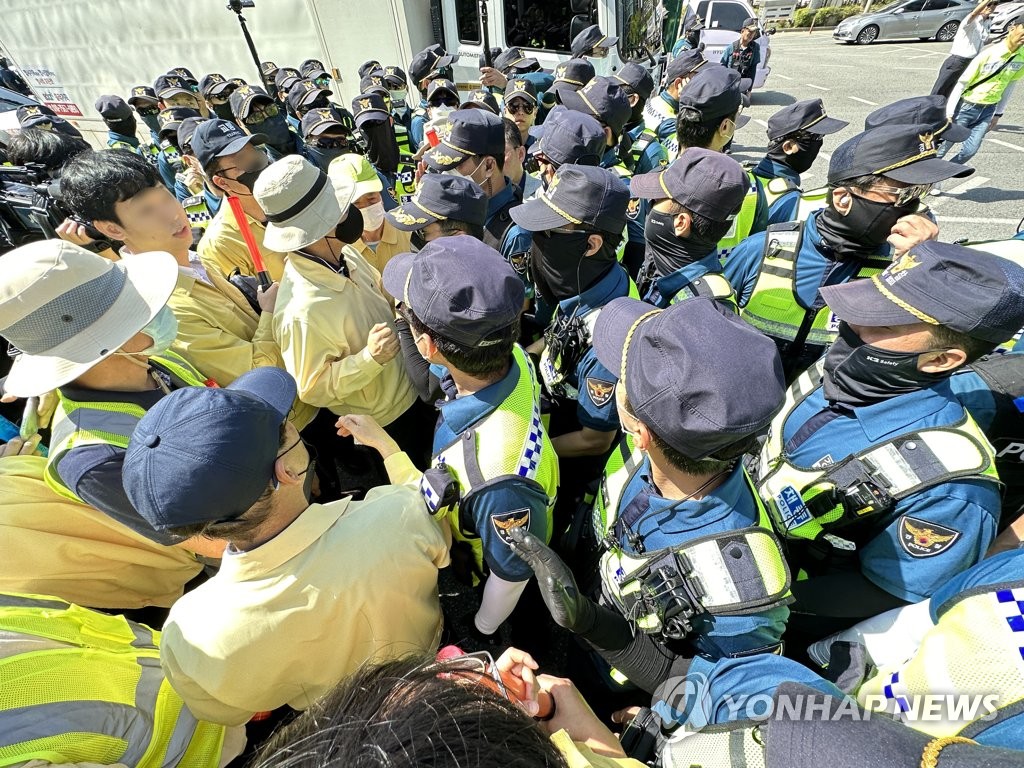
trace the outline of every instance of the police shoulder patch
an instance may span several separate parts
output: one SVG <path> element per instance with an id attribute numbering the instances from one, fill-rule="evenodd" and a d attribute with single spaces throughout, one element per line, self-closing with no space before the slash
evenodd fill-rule
<path id="1" fill-rule="evenodd" d="M 925 558 L 935 556 L 951 548 L 961 535 L 959 531 L 933 522 L 917 519 L 906 515 L 900 518 L 899 527 L 899 537 L 902 548 L 911 556 L 917 558 Z"/>
<path id="2" fill-rule="evenodd" d="M 598 407 L 602 407 L 608 404 L 612 399 L 614 392 L 614 382 L 612 382 L 592 377 L 588 377 L 585 381 L 588 395 L 594 404 Z"/>
<path id="3" fill-rule="evenodd" d="M 531 511 L 529 508 L 522 508 L 491 516 L 491 522 L 494 529 L 500 539 L 507 544 L 511 543 L 510 533 L 513 529 L 520 528 L 529 528 Z"/>
<path id="4" fill-rule="evenodd" d="M 631 198 L 628 202 L 626 212 L 627 219 L 635 220 L 639 214 L 641 203 L 640 198 Z"/>

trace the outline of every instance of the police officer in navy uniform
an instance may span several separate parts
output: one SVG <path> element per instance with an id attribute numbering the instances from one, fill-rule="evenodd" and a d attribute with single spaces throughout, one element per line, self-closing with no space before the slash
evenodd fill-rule
<path id="1" fill-rule="evenodd" d="M 547 187 L 560 167 L 570 164 L 598 166 L 605 153 L 607 144 L 606 130 L 596 118 L 574 110 L 562 109 L 552 113 L 541 129 L 539 138 L 529 151 L 529 155 L 535 159 L 538 165 L 538 174 L 543 187 Z"/>
<path id="2" fill-rule="evenodd" d="M 595 77 L 596 73 L 592 63 L 586 59 L 578 58 L 573 58 L 560 63 L 555 67 L 552 85 L 544 96 L 545 106 L 549 108 L 562 103 L 561 93 L 568 91 L 577 91 L 581 89 Z"/>
<path id="3" fill-rule="evenodd" d="M 230 94 L 239 86 L 218 73 L 211 73 L 203 76 L 199 83 L 199 92 L 209 109 L 216 118 L 231 121 L 233 117 L 229 101 Z"/>
<path id="4" fill-rule="evenodd" d="M 936 237 L 937 227 L 918 213 L 921 198 L 935 182 L 972 173 L 970 168 L 937 159 L 932 127 L 922 125 L 886 126 L 858 134 L 841 145 L 831 156 L 828 173 L 830 195 L 827 207 L 810 215 L 806 221 L 775 225 L 748 238 L 734 248 L 724 263 L 724 273 L 736 292 L 742 317 L 776 340 L 790 381 L 818 358 L 835 337 L 837 325 L 817 293 L 820 287 L 872 276 L 888 266 L 894 244 L 902 252 L 922 240 Z"/>
<path id="5" fill-rule="evenodd" d="M 159 149 L 159 103 L 154 90 L 150 86 L 140 85 L 132 88 L 127 103 L 132 106 L 149 131 L 151 141 L 140 146 L 140 152 L 154 167 L 158 167 Z"/>
<path id="6" fill-rule="evenodd" d="M 1024 267 L 957 245 L 926 241 L 909 249 L 882 272 L 869 279 L 822 287 L 820 293 L 839 320 L 838 336 L 822 360 L 796 380 L 760 454 L 756 481 L 778 532 L 789 540 L 791 564 L 810 578 L 793 583 L 799 613 L 810 618 L 800 629 L 810 639 L 903 603 L 924 600 L 952 576 L 980 561 L 995 539 L 1000 505 L 993 449 L 951 389 L 950 376 L 1015 335 L 1024 323 Z"/>
<path id="7" fill-rule="evenodd" d="M 300 64 L 299 71 L 303 78 L 316 82 L 318 86 L 325 89 L 329 89 L 331 79 L 331 75 L 326 69 L 322 61 L 315 59 L 307 59 Z"/>
<path id="8" fill-rule="evenodd" d="M 573 58 L 589 57 L 594 58 L 606 58 L 609 50 L 617 44 L 619 38 L 615 36 L 607 36 L 603 33 L 598 25 L 594 24 L 584 29 L 574 37 L 570 44 L 571 54 Z"/>
<path id="9" fill-rule="evenodd" d="M 237 88 L 231 95 L 229 101 L 236 123 L 248 134 L 263 134 L 266 138 L 265 147 L 273 162 L 289 154 L 302 154 L 302 143 L 299 135 L 291 130 L 287 121 L 284 107 L 279 104 L 264 91 L 256 86 L 247 85 Z"/>
<path id="10" fill-rule="evenodd" d="M 486 89 L 476 89 L 468 93 L 464 101 L 459 105 L 459 109 L 483 109 L 488 111 L 495 115 L 501 116 L 501 109 L 495 96 Z"/>
<path id="11" fill-rule="evenodd" d="M 301 127 L 305 156 L 326 173 L 332 161 L 343 154 L 353 152 L 354 140 L 351 130 L 345 125 L 343 115 L 333 106 L 310 109 L 303 117 Z"/>
<path id="12" fill-rule="evenodd" d="M 304 115 L 311 109 L 328 108 L 331 104 L 328 97 L 332 95 L 332 91 L 322 88 L 313 80 L 303 79 L 293 84 L 288 92 L 287 101 L 290 115 L 294 115 L 298 122 L 298 126 L 290 122 L 294 131 L 297 127 L 301 132 L 301 121 Z"/>
<path id="13" fill-rule="evenodd" d="M 484 242 L 499 251 L 522 279 L 528 290 L 532 292 L 532 280 L 529 264 L 532 238 L 530 233 L 518 225 L 511 217 L 510 210 L 522 202 L 520 190 L 503 173 L 505 150 L 504 126 L 501 118 L 483 110 L 457 110 L 449 116 L 450 132 L 439 144 L 426 152 L 423 159 L 429 168 L 436 172 L 455 172 L 470 179 L 483 188 L 489 199 L 488 213 L 485 225 Z"/>
<path id="14" fill-rule="evenodd" d="M 433 44 L 417 54 L 409 64 L 408 72 L 410 80 L 416 87 L 421 95 L 421 99 L 417 107 L 412 110 L 409 121 L 409 135 L 411 148 L 415 151 L 424 143 L 424 130 L 427 119 L 427 104 L 426 95 L 429 81 L 437 77 L 451 78 L 451 65 L 456 58 L 448 54 L 440 44 Z M 373 69 L 379 69 L 381 65 L 377 64 Z"/>
<path id="15" fill-rule="evenodd" d="M 287 107 L 287 97 L 291 87 L 302 79 L 301 74 L 298 69 L 291 67 L 282 67 L 275 70 L 273 89 L 268 90 L 283 107 Z"/>
<path id="16" fill-rule="evenodd" d="M 839 132 L 847 126 L 847 122 L 827 116 L 821 99 L 816 98 L 797 102 L 781 109 L 769 118 L 767 129 L 769 143 L 765 157 L 753 169 L 753 174 L 763 180 L 771 224 L 794 220 L 801 191 L 800 175 L 811 168 L 821 149 L 824 136 Z"/>
<path id="17" fill-rule="evenodd" d="M 519 47 L 513 46 L 506 49 L 494 59 L 492 69 L 485 66 L 481 68 L 481 83 L 493 91 L 504 92 L 507 88 L 509 81 L 515 79 L 525 79 L 533 84 L 539 98 L 553 85 L 554 76 L 549 72 L 542 70 L 539 62 L 535 57 L 529 56 Z"/>
<path id="18" fill-rule="evenodd" d="M 159 135 L 161 152 L 158 165 L 158 169 L 162 179 L 169 189 L 175 192 L 177 175 L 183 173 L 185 169 L 178 144 L 177 133 L 179 127 L 184 120 L 190 117 L 201 117 L 198 111 L 190 108 L 182 107 L 164 108 L 158 115 L 160 126 Z"/>
<path id="19" fill-rule="evenodd" d="M 204 178 L 201 165 L 195 155 L 191 145 L 192 138 L 198 126 L 205 122 L 202 117 L 186 117 L 177 128 L 177 145 L 181 153 L 183 171 L 176 175 L 174 194 L 184 207 L 193 235 L 193 243 L 198 244 L 224 199 L 211 191 Z"/>
<path id="20" fill-rule="evenodd" d="M 408 81 L 406 73 L 399 66 L 390 65 L 383 67 L 384 84 L 388 88 L 392 114 L 396 121 L 396 126 L 401 125 L 407 132 L 411 116 L 411 110 L 408 103 Z"/>
<path id="21" fill-rule="evenodd" d="M 735 299 L 732 287 L 722 274 L 717 248 L 721 235 L 733 225 L 747 191 L 745 175 L 741 166 L 731 157 L 705 149 L 693 148 L 682 154 L 664 170 L 633 177 L 631 189 L 633 195 L 653 202 L 645 226 L 646 253 L 644 267 L 641 272 L 640 289 L 645 301 L 659 307 L 664 307 L 698 296 L 724 302 L 735 310 Z"/>
<path id="22" fill-rule="evenodd" d="M 653 131 L 647 131 L 644 121 L 644 109 L 654 90 L 654 83 L 650 73 L 644 66 L 635 62 L 629 62 L 612 78 L 619 82 L 632 108 L 632 113 L 625 126 L 631 140 L 630 159 L 627 164 L 635 174 L 646 173 L 664 166 L 669 162 L 668 153 Z"/>
<path id="23" fill-rule="evenodd" d="M 610 448 L 619 425 L 612 394 L 615 377 L 599 362 L 593 350 L 593 328 L 604 305 L 618 297 L 638 294 L 634 285 L 615 257 L 625 224 L 630 191 L 618 176 L 600 167 L 570 164 L 560 166 L 542 194 L 511 210 L 514 221 L 534 234 L 531 260 L 537 293 L 556 311 L 544 334 L 543 341 L 531 346 L 530 353 L 540 354 L 540 375 L 551 404 L 551 440 L 561 459 L 603 455 Z M 578 477 L 568 471 L 563 478 L 562 498 L 573 498 L 566 485 Z"/>
<path id="24" fill-rule="evenodd" d="M 137 128 L 137 122 L 130 106 L 117 95 L 104 95 L 97 99 L 94 106 L 101 116 L 108 130 L 107 147 L 115 149 L 126 149 L 140 154 L 140 142 L 136 134 Z"/>
<path id="25" fill-rule="evenodd" d="M 358 95 L 352 102 L 355 125 L 363 135 L 367 145 L 366 155 L 375 168 L 383 183 L 383 202 L 386 210 L 408 201 L 416 191 L 416 164 L 412 157 L 402 153 L 395 132 L 394 121 L 381 94 L 373 92 Z"/>
<path id="26" fill-rule="evenodd" d="M 669 162 L 679 154 L 679 145 L 676 137 L 679 96 L 682 89 L 697 72 L 708 63 L 699 50 L 685 52 L 673 58 L 665 69 L 665 86 L 657 96 L 648 100 L 643 110 L 644 128 L 643 133 L 651 133 L 662 143 L 668 154 Z"/>

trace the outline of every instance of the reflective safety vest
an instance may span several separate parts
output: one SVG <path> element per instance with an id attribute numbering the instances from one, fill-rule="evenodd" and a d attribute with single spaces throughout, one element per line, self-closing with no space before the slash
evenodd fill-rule
<path id="1" fill-rule="evenodd" d="M 161 153 L 160 148 L 154 144 L 150 143 L 141 145 L 138 151 L 154 168 L 158 168 L 158 159 Z"/>
<path id="2" fill-rule="evenodd" d="M 815 366 L 801 374 L 788 391 L 784 406 L 773 422 L 759 458 L 757 476 L 757 492 L 767 509 L 775 529 L 783 538 L 816 540 L 848 524 L 891 510 L 897 502 L 927 488 L 959 478 L 998 481 L 993 448 L 966 409 L 963 419 L 952 425 L 914 430 L 863 450 L 827 467 L 803 469 L 791 463 L 784 449 L 783 428 L 789 416 L 821 384 L 824 362 L 819 360 Z"/>
<path id="3" fill-rule="evenodd" d="M 884 667 L 862 685 L 857 693 L 858 701 L 865 709 L 905 714 L 906 725 L 937 738 L 956 735 L 974 738 L 1007 719 L 1024 715 L 1024 669 L 1021 607 L 1024 603 L 1024 582 L 1023 578 L 1016 581 L 973 588 L 954 596 L 935 610 L 940 622 L 927 631 L 912 658 L 905 663 Z M 939 702 L 929 713 L 924 707 L 929 698 Z"/>
<path id="4" fill-rule="evenodd" d="M 209 209 L 203 194 L 190 196 L 181 202 L 185 210 L 191 228 L 200 228 L 205 230 L 208 226 L 213 217 Z"/>
<path id="5" fill-rule="evenodd" d="M 64 484 L 58 471 L 59 463 L 72 449 L 85 445 L 98 445 L 107 444 L 126 449 L 134 429 L 146 412 L 141 406 L 116 400 L 79 402 L 69 398 L 62 390 L 58 390 L 59 401 L 53 420 L 50 449 L 44 476 L 47 485 L 62 497 L 81 502 L 80 498 Z M 214 382 L 206 378 L 182 357 L 169 350 L 149 360 L 150 366 L 170 376 L 177 388 L 188 386 L 217 386 Z"/>
<path id="6" fill-rule="evenodd" d="M 827 186 L 801 192 L 795 215 L 797 221 L 806 221 L 811 214 L 826 207 L 827 207 L 830 192 Z"/>
<path id="7" fill-rule="evenodd" d="M 164 156 L 172 172 L 176 175 L 184 171 L 184 164 L 180 153 L 176 147 L 167 140 L 163 140 L 160 145 L 159 153 Z"/>
<path id="8" fill-rule="evenodd" d="M 109 143 L 107 148 L 112 149 L 119 149 L 139 153 L 139 148 L 136 147 L 125 141 L 116 140 Z"/>
<path id="9" fill-rule="evenodd" d="M 52 598 L 34 595 L 0 594 L 0 631 L 50 642 L 38 649 L 0 657 L 0 766 L 10 766 L 37 759 L 54 764 L 96 763 L 102 765 L 123 764 L 137 768 L 216 768 L 220 762 L 226 727 L 196 719 L 163 676 L 159 659 L 159 633 L 139 624 Z"/>
<path id="10" fill-rule="evenodd" d="M 540 359 L 540 372 L 546 392 L 554 398 L 573 400 L 578 399 L 578 387 L 572 385 L 567 379 L 573 375 L 579 362 L 592 344 L 594 328 L 603 306 L 590 309 L 581 316 L 564 317 L 556 313 L 555 320 L 548 328 L 544 335 L 546 343 Z M 629 279 L 628 297 L 640 300 L 640 294 L 633 280 Z"/>
<path id="11" fill-rule="evenodd" d="M 650 98 L 645 105 L 643 112 L 643 117 L 645 128 L 650 130 L 660 139 L 668 154 L 669 163 L 675 160 L 679 153 L 679 145 L 675 130 L 670 137 L 660 137 L 657 132 L 662 123 L 667 120 L 672 120 L 675 125 L 678 111 L 658 95 Z"/>
<path id="12" fill-rule="evenodd" d="M 643 454 L 639 449 L 635 449 L 633 436 L 628 433 L 623 433 L 615 448 L 609 456 L 605 466 L 598 491 L 595 497 L 593 511 L 593 528 L 599 541 L 609 533 L 617 520 L 617 514 L 624 491 L 643 462 Z"/>
<path id="13" fill-rule="evenodd" d="M 782 177 L 775 177 L 770 179 L 763 179 L 762 185 L 764 192 L 767 206 L 770 208 L 782 197 L 786 194 L 792 191 L 802 191 L 798 185 L 788 178 Z"/>
<path id="14" fill-rule="evenodd" d="M 401 155 L 396 172 L 390 176 L 386 176 L 390 182 L 393 178 L 394 184 L 386 191 L 400 204 L 406 204 L 413 198 L 416 188 L 415 176 L 416 170 L 416 164 L 409 155 Z"/>
<path id="15" fill-rule="evenodd" d="M 699 731 L 687 732 L 683 738 L 673 738 L 666 741 L 657 763 L 662 768 L 765 768 L 767 764 L 765 738 L 761 723 L 744 720 L 703 727 Z"/>
<path id="16" fill-rule="evenodd" d="M 411 156 L 415 154 L 417 147 L 411 147 L 411 139 L 408 129 L 398 118 L 394 118 L 394 129 L 400 155 Z"/>
<path id="17" fill-rule="evenodd" d="M 659 138 L 655 131 L 645 126 L 637 138 L 632 144 L 630 148 L 630 153 L 631 167 L 635 170 L 639 168 L 639 165 L 647 150 L 652 144 L 659 143 Z"/>
<path id="18" fill-rule="evenodd" d="M 737 301 L 735 291 L 726 277 L 722 274 L 709 272 L 680 289 L 669 301 L 670 306 L 687 299 L 701 297 L 723 302 L 731 307 L 734 311 L 738 311 Z"/>
<path id="19" fill-rule="evenodd" d="M 720 259 L 725 259 L 734 247 L 749 236 L 754 225 L 760 192 L 758 179 L 749 169 L 746 173 L 749 185 L 740 210 L 734 218 L 730 229 L 717 245 Z"/>
<path id="20" fill-rule="evenodd" d="M 693 631 L 693 619 L 709 614 L 713 616 L 738 616 L 761 612 L 792 602 L 790 571 L 765 509 L 758 499 L 752 483 L 744 470 L 744 477 L 758 506 L 758 524 L 741 529 L 716 533 L 684 541 L 677 545 L 650 552 L 626 554 L 617 543 L 627 535 L 621 519 L 612 524 L 604 541 L 607 550 L 601 557 L 600 568 L 603 594 L 621 614 L 634 622 L 641 631 L 670 640 L 682 640 Z"/>
<path id="21" fill-rule="evenodd" d="M 481 541 L 471 513 L 472 500 L 475 493 L 500 481 L 515 478 L 544 492 L 548 499 L 547 516 L 549 534 L 559 479 L 558 459 L 541 421 L 540 390 L 532 363 L 524 350 L 517 344 L 512 353 L 518 379 L 510 395 L 493 411 L 481 421 L 461 434 L 454 442 L 437 452 L 433 458 L 434 465 L 447 467 L 459 484 L 460 500 L 449 508 L 449 519 L 455 540 L 469 542 L 479 567 L 484 567 Z M 429 492 L 423 495 L 432 515 L 438 511 L 440 505 Z"/>
<path id="22" fill-rule="evenodd" d="M 835 340 L 838 330 L 838 323 L 825 303 L 806 308 L 799 303 L 796 290 L 796 264 L 802 245 L 804 222 L 794 221 L 769 226 L 766 233 L 762 262 L 749 301 L 740 310 L 741 317 L 764 334 L 778 341 L 791 343 L 795 357 L 802 353 L 804 345 L 827 346 Z M 892 262 L 887 258 L 866 259 L 854 279 L 868 278 L 884 270 Z"/>

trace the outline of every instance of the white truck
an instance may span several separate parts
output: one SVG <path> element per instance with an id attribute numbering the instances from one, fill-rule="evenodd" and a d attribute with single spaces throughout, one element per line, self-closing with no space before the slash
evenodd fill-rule
<path id="1" fill-rule="evenodd" d="M 96 96 L 110 93 L 125 96 L 133 85 L 148 84 L 172 67 L 187 66 L 199 77 L 211 71 L 260 83 L 257 69 L 243 37 L 239 15 L 245 19 L 261 59 L 294 67 L 307 58 L 321 59 L 335 80 L 334 100 L 347 104 L 358 92 L 358 66 L 370 58 L 405 68 L 416 53 L 436 41 L 460 56 L 454 70 L 460 90 L 477 87 L 482 49 L 479 0 L 259 0 L 239 13 L 224 4 L 228 0 L 62 0 L 44 5 L 8 0 L 2 4 L 4 25 L 0 31 L 0 52 L 23 74 L 38 98 L 102 146 L 106 132 L 93 106 Z M 568 57 L 569 42 L 575 33 L 594 22 L 620 43 L 594 65 L 601 74 L 615 73 L 626 60 L 659 54 L 674 41 L 675 29 L 665 40 L 665 13 L 679 14 L 684 1 L 705 20 L 706 56 L 717 62 L 723 48 L 736 38 L 743 19 L 755 13 L 743 0 L 488 0 L 488 31 L 491 46 L 519 45 L 548 69 Z M 767 35 L 761 38 L 763 64 L 767 63 Z"/>

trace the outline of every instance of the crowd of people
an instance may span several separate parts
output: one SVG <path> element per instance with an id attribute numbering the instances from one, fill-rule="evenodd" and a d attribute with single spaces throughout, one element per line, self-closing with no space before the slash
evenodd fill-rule
<path id="1" fill-rule="evenodd" d="M 588 27 L 552 73 L 517 46 L 480 58 L 480 89 L 464 94 L 453 83 L 453 55 L 433 44 L 401 67 L 366 61 L 350 110 L 331 100 L 331 74 L 314 58 L 294 68 L 263 62 L 261 84 L 177 68 L 94 105 L 109 129 L 108 148 L 91 150 L 69 123 L 41 108 L 26 108 L 8 157 L 45 164 L 70 214 L 54 239 L 27 244 L 0 256 L 0 332 L 14 361 L 2 387 L 4 407 L 24 415 L 0 449 L 0 766 L 569 766 L 1024 765 L 1024 417 L 1020 337 L 1024 321 L 1024 264 L 1006 242 L 945 243 L 926 199 L 945 181 L 966 177 L 996 106 L 1024 69 L 1024 15 L 1002 39 L 942 67 L 936 93 L 882 105 L 859 127 L 828 115 L 820 98 L 791 103 L 768 120 L 766 156 L 746 167 L 729 155 L 756 68 L 756 19 L 718 63 L 706 61 L 691 28 L 659 74 L 636 62 L 600 77 L 593 66 L 617 40 Z M 827 134 L 849 134 L 828 159 L 825 187 L 804 188 Z"/>

